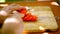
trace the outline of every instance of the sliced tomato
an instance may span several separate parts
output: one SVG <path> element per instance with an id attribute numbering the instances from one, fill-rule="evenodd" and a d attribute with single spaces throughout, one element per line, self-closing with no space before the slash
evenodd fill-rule
<path id="1" fill-rule="evenodd" d="M 26 8 L 22 8 L 16 11 L 20 12 L 18 13 L 26 14 L 27 11 Z"/>
<path id="2" fill-rule="evenodd" d="M 32 13 L 28 13 L 24 18 L 23 20 L 28 21 L 36 21 L 37 19 L 37 17 L 33 15 L 30 14 Z"/>
<path id="3" fill-rule="evenodd" d="M 31 14 L 29 13 L 25 15 L 24 18 L 25 22 L 27 20 L 31 20 Z"/>
<path id="4" fill-rule="evenodd" d="M 27 12 L 26 8 L 21 8 L 23 9 L 17 10 L 20 14 L 21 13 L 25 15 L 23 18 L 24 21 L 36 21 L 37 19 L 37 17 L 33 15 L 30 14 L 32 13 L 27 13 Z"/>
<path id="5" fill-rule="evenodd" d="M 36 21 L 37 19 L 37 17 L 36 16 L 32 16 L 31 22 L 32 21 Z"/>
<path id="6" fill-rule="evenodd" d="M 20 12 L 25 15 L 27 11 L 23 10 L 23 11 Z"/>
<path id="7" fill-rule="evenodd" d="M 26 19 L 26 20 L 31 21 L 32 17 L 33 16 L 31 16 Z"/>

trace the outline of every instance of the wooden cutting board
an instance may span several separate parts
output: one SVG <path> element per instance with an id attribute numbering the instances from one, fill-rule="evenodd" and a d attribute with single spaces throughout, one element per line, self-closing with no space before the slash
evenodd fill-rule
<path id="1" fill-rule="evenodd" d="M 27 32 L 40 32 L 48 30 L 52 31 L 56 31 L 58 28 L 58 26 L 53 13 L 50 7 L 48 6 L 27 6 L 32 9 L 30 10 L 32 11 L 28 11 L 32 14 L 38 16 L 38 20 L 35 22 L 24 22 L 24 31 Z"/>
<path id="2" fill-rule="evenodd" d="M 24 31 L 31 32 L 42 32 L 42 30 L 47 31 L 45 30 L 56 31 L 58 28 L 58 26 L 53 13 L 50 7 L 48 6 L 27 6 L 32 9 L 31 10 L 33 9 L 33 11 L 28 11 L 30 12 L 34 15 L 38 16 L 38 21 L 34 22 L 24 22 Z"/>

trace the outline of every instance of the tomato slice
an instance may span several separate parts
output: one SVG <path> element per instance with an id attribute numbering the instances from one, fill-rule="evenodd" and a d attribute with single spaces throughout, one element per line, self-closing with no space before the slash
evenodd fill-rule
<path id="1" fill-rule="evenodd" d="M 21 13 L 25 15 L 23 18 L 24 21 L 36 21 L 37 19 L 37 17 L 33 15 L 30 14 L 32 13 L 27 13 L 27 12 L 26 8 L 21 8 L 23 9 L 17 10 L 20 14 Z"/>
<path id="2" fill-rule="evenodd" d="M 16 11 L 20 12 L 18 13 L 26 14 L 27 11 L 26 8 L 22 8 Z"/>
<path id="3" fill-rule="evenodd" d="M 23 20 L 27 21 L 25 20 L 31 20 L 31 13 L 26 14 L 23 18 Z"/>
<path id="4" fill-rule="evenodd" d="M 35 21 L 37 20 L 37 17 L 36 16 L 32 16 L 32 19 L 30 20 Z"/>
<path id="5" fill-rule="evenodd" d="M 33 15 L 30 14 L 32 13 L 28 13 L 28 15 L 27 13 L 23 19 L 25 21 L 36 21 L 37 19 L 37 17 Z"/>

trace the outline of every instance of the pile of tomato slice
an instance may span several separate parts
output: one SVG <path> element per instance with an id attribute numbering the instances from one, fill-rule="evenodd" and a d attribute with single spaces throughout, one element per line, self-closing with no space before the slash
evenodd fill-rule
<path id="1" fill-rule="evenodd" d="M 19 10 L 16 10 L 20 13 L 24 14 L 23 20 L 26 21 L 36 21 L 37 20 L 37 16 L 30 14 L 32 13 L 27 13 L 27 12 L 26 8 L 23 8 Z"/>

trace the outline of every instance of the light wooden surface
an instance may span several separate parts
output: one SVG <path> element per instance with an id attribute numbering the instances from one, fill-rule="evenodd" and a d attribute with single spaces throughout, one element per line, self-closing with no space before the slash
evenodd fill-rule
<path id="1" fill-rule="evenodd" d="M 38 18 L 36 22 L 25 22 L 24 24 L 25 28 L 24 26 L 25 30 L 33 32 L 38 32 L 36 31 L 40 32 L 44 31 L 45 30 L 56 31 L 58 28 L 58 26 L 53 13 L 50 7 L 48 6 L 27 6 L 31 8 L 29 9 L 34 11 L 29 11 L 30 13 L 37 16 Z M 41 28 L 45 28 L 43 29 Z M 42 31 L 40 30 L 42 29 Z"/>

